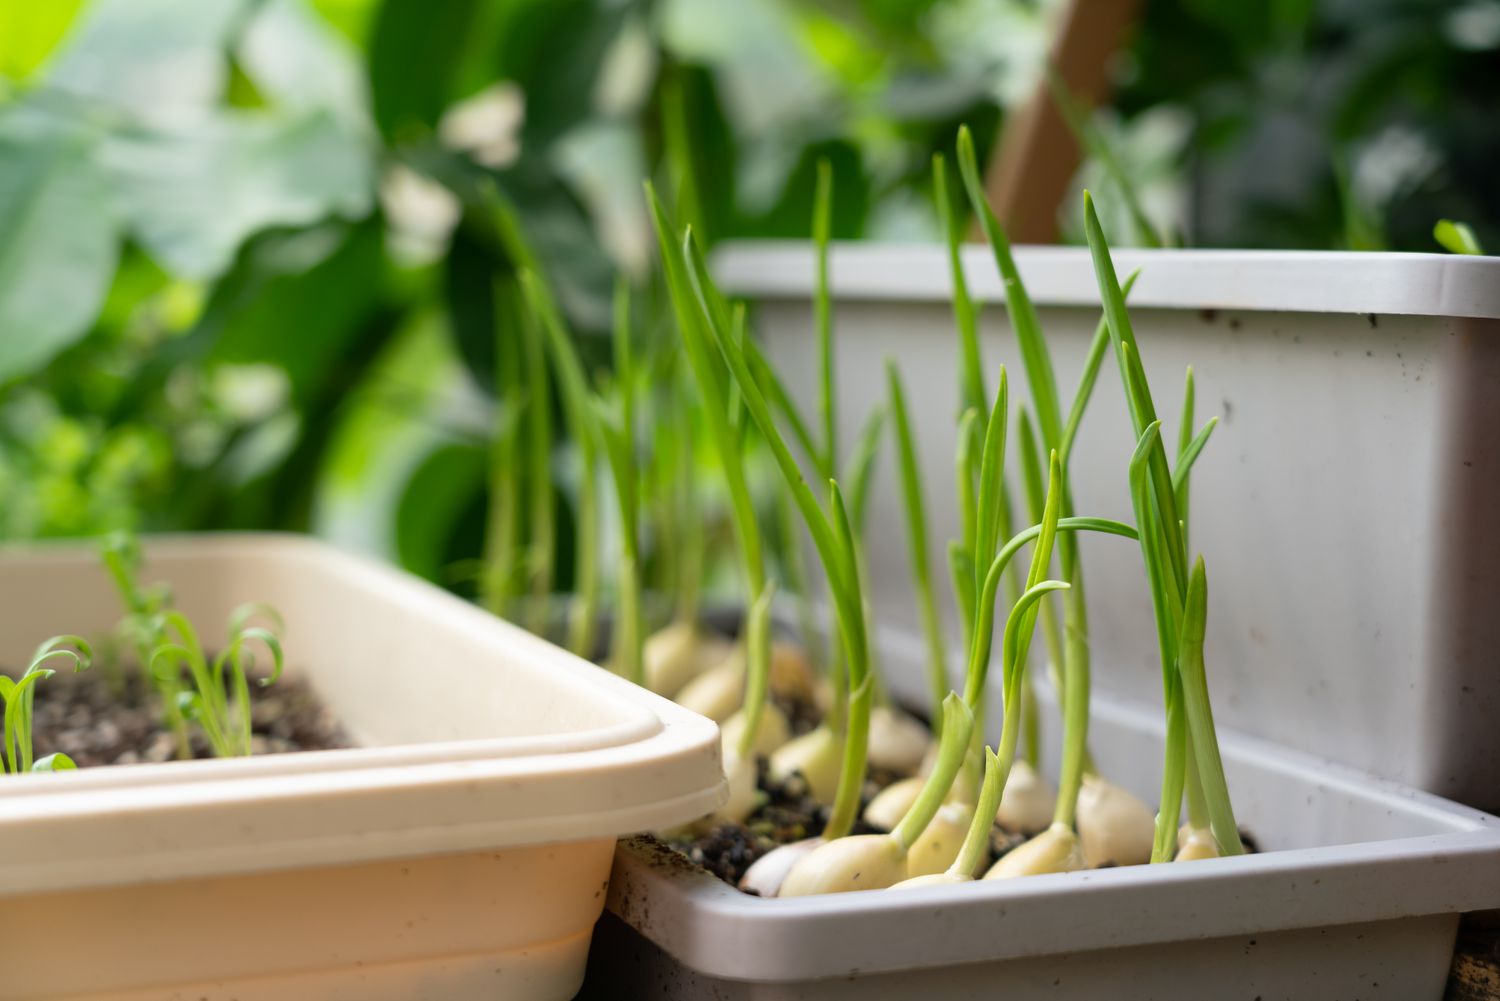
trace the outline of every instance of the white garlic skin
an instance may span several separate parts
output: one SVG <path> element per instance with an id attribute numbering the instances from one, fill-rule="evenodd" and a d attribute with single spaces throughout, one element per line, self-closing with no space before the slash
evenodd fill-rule
<path id="1" fill-rule="evenodd" d="M 974 815 L 974 806 L 963 803 L 945 803 L 938 811 L 926 828 L 911 846 L 908 853 L 906 876 L 919 876 L 939 873 L 948 869 L 958 856 Z"/>
<path id="2" fill-rule="evenodd" d="M 868 749 L 868 761 L 871 766 L 903 775 L 912 775 L 917 773 L 933 742 L 931 733 L 926 726 L 909 714 L 892 706 L 878 706 L 871 710 Z"/>
<path id="3" fill-rule="evenodd" d="M 740 708 L 744 697 L 744 667 L 741 659 L 732 655 L 729 659 L 700 673 L 679 690 L 674 699 L 681 706 L 719 723 L 724 722 Z"/>
<path id="4" fill-rule="evenodd" d="M 888 888 L 906 877 L 906 856 L 894 839 L 887 835 L 853 835 L 827 842 L 810 852 L 794 864 L 782 885 L 779 897 L 789 897 L 816 895 Z"/>
<path id="5" fill-rule="evenodd" d="M 820 726 L 783 744 L 772 753 L 769 760 L 769 774 L 774 781 L 783 782 L 800 772 L 808 784 L 810 795 L 821 804 L 828 805 L 833 802 L 837 789 L 842 762 L 841 739 L 826 726 Z"/>
<path id="6" fill-rule="evenodd" d="M 954 885 L 973 881 L 972 878 L 959 875 L 945 871 L 943 872 L 910 877 L 895 884 L 888 889 L 894 890 L 911 889 L 934 886 Z"/>
<path id="7" fill-rule="evenodd" d="M 1180 838 L 1178 851 L 1173 861 L 1181 862 L 1215 858 L 1221 857 L 1217 842 L 1208 828 L 1196 828 L 1188 827 L 1186 837 Z"/>
<path id="8" fill-rule="evenodd" d="M 1056 809 L 1056 794 L 1049 782 L 1025 761 L 1015 761 L 1008 775 L 996 816 L 996 821 L 1007 830 L 1030 835 L 1046 830 L 1051 824 Z"/>
<path id="9" fill-rule="evenodd" d="M 1150 861 L 1154 842 L 1155 814 L 1142 800 L 1122 788 L 1093 775 L 1086 775 L 1083 780 L 1077 806 L 1077 823 L 1080 845 L 1087 864 L 1094 868 L 1110 865 L 1121 866 L 1144 864 Z"/>
<path id="10" fill-rule="evenodd" d="M 925 781 L 922 777 L 913 777 L 899 780 L 884 788 L 871 799 L 862 816 L 865 822 L 882 831 L 891 831 L 908 812 L 920 793 Z"/>
<path id="11" fill-rule="evenodd" d="M 814 837 L 779 846 L 757 860 L 749 867 L 739 883 L 740 890 L 756 892 L 759 896 L 770 898 L 778 896 L 788 873 L 798 861 L 825 842 L 822 837 Z"/>
<path id="12" fill-rule="evenodd" d="M 693 624 L 679 621 L 671 624 L 647 637 L 643 647 L 644 678 L 647 688 L 671 699 L 691 680 L 708 667 L 721 662 L 731 653 L 733 646 L 727 639 L 700 629 Z"/>
<path id="13" fill-rule="evenodd" d="M 784 713 L 774 704 L 768 703 L 763 706 L 757 732 L 751 750 L 752 754 L 759 757 L 766 757 L 789 740 L 791 736 L 790 725 Z M 746 725 L 745 711 L 741 708 L 720 724 L 722 749 L 725 759 L 737 750 Z"/>
<path id="14" fill-rule="evenodd" d="M 1063 824 L 1052 824 L 1044 831 L 1000 858 L 984 875 L 983 879 L 1002 879 L 1081 870 L 1087 867 L 1080 846 L 1079 838 L 1071 828 Z"/>

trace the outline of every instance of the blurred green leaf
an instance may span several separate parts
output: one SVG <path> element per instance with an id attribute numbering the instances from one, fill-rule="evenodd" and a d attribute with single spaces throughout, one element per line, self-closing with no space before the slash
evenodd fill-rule
<path id="1" fill-rule="evenodd" d="M 486 450 L 479 446 L 447 445 L 431 453 L 417 469 L 408 482 L 397 509 L 395 529 L 398 556 L 402 566 L 431 580 L 443 579 L 445 569 L 453 562 L 452 542 L 465 513 L 480 503 L 487 473 Z"/>
<path id="2" fill-rule="evenodd" d="M 90 159 L 92 138 L 84 134 L 5 126 L 19 124 L 15 115 L 0 121 L 0 332 L 0 384 L 36 369 L 86 333 L 107 294 L 118 256 L 118 240 L 107 180 Z"/>
<path id="3" fill-rule="evenodd" d="M 158 123 L 191 121 L 217 102 L 224 90 L 228 70 L 225 54 L 234 31 L 247 10 L 247 0 L 92 0 L 83 18 L 64 43 L 46 74 L 46 85 L 71 99 L 80 99 L 110 113 Z"/>
<path id="4" fill-rule="evenodd" d="M 496 0 L 449 0 L 436 4 L 428 0 L 384 0 L 369 31 L 368 64 L 374 119 L 387 138 L 408 138 L 434 128 L 444 109 L 459 95 L 458 84 L 468 65 L 488 43 L 482 25 L 504 4 Z"/>
<path id="5" fill-rule="evenodd" d="M 262 0 L 240 38 L 237 55 L 246 72 L 259 91 L 283 110 L 296 112 L 329 111 L 342 123 L 362 127 L 368 124 L 368 90 L 359 55 L 353 46 L 311 10 L 305 0 Z"/>
<path id="6" fill-rule="evenodd" d="M 283 121 L 255 112 L 220 115 L 189 130 L 134 132 L 110 137 L 103 148 L 103 158 L 130 226 L 144 248 L 164 267 L 181 277 L 207 279 L 224 272 L 244 239 L 268 227 L 312 224 L 332 216 L 356 218 L 371 210 L 374 166 L 363 144 L 325 112 Z"/>
<path id="7" fill-rule="evenodd" d="M 39 68 L 70 27 L 84 0 L 48 0 L 42 3 L 35 0 L 0 0 L 0 77 L 23 82 Z"/>

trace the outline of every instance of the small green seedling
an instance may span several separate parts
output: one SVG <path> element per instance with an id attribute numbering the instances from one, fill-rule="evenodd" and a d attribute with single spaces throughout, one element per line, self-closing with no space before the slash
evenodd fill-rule
<path id="1" fill-rule="evenodd" d="M 92 649 L 86 640 L 76 635 L 62 635 L 47 640 L 38 647 L 27 668 L 18 679 L 0 675 L 0 705 L 3 709 L 4 749 L 0 759 L 6 773 L 47 772 L 75 769 L 76 765 L 66 754 L 54 753 L 38 759 L 33 759 L 32 723 L 35 688 L 39 682 L 53 676 L 57 670 L 45 665 L 53 661 L 63 661 L 71 663 L 75 672 L 87 669 L 92 661 Z"/>
<path id="2" fill-rule="evenodd" d="M 132 533 L 117 533 L 107 537 L 101 552 L 101 558 L 121 598 L 126 611 L 115 631 L 132 649 L 142 670 L 149 664 L 154 652 L 165 640 L 161 632 L 162 615 L 172 604 L 171 588 L 164 581 L 145 586 L 139 580 L 142 558 L 138 541 Z M 191 757 L 187 722 L 181 711 L 183 689 L 180 676 L 171 674 L 157 676 L 146 671 L 162 702 L 166 723 L 173 736 L 179 758 Z"/>
<path id="3" fill-rule="evenodd" d="M 253 752 L 249 676 L 254 671 L 258 649 L 264 649 L 272 657 L 272 671 L 256 683 L 263 688 L 277 681 L 282 671 L 284 657 L 279 635 L 284 629 L 279 615 L 266 604 L 244 604 L 231 613 L 226 646 L 210 661 L 191 622 L 179 610 L 168 610 L 160 614 L 158 629 L 163 641 L 149 657 L 148 670 L 159 682 L 169 681 L 178 688 L 177 709 L 183 718 L 197 723 L 217 757 L 248 756 Z M 256 619 L 271 623 L 269 627 L 252 624 Z M 181 684 L 184 670 L 189 684 Z"/>
<path id="4" fill-rule="evenodd" d="M 1433 235 L 1436 241 L 1451 253 L 1466 255 L 1482 256 L 1485 252 L 1472 228 L 1464 222 L 1442 219 L 1434 227 Z"/>

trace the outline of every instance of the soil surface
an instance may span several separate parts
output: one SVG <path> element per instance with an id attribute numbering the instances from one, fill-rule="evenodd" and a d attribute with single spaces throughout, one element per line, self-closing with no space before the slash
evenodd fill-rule
<path id="1" fill-rule="evenodd" d="M 103 765 L 167 761 L 176 757 L 176 739 L 164 724 L 160 703 L 143 678 L 133 669 L 114 677 L 98 666 L 83 672 L 61 671 L 35 685 L 33 740 L 36 758 L 55 752 L 66 753 L 81 768 Z M 348 747 L 350 742 L 335 719 L 304 680 L 284 676 L 268 687 L 260 687 L 253 672 L 250 685 L 253 751 L 255 755 Z M 189 725 L 193 758 L 213 757 L 209 744 L 195 726 Z"/>

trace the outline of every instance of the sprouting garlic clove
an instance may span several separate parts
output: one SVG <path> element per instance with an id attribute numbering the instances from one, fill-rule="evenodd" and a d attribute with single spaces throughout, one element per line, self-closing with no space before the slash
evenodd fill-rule
<path id="1" fill-rule="evenodd" d="M 757 782 L 757 767 L 753 756 L 742 758 L 735 752 L 731 751 L 724 756 L 724 766 L 729 795 L 725 803 L 710 818 L 716 823 L 744 823 L 758 805 L 760 798 Z"/>
<path id="2" fill-rule="evenodd" d="M 912 889 L 933 886 L 953 885 L 974 881 L 970 878 L 944 871 L 939 873 L 933 873 L 910 877 L 895 884 L 889 888 L 893 890 Z"/>
<path id="3" fill-rule="evenodd" d="M 906 858 L 900 847 L 892 837 L 883 834 L 848 836 L 827 842 L 810 852 L 794 864 L 782 885 L 779 897 L 792 897 L 888 888 L 906 877 Z"/>
<path id="4" fill-rule="evenodd" d="M 808 786 L 809 794 L 818 802 L 827 805 L 832 803 L 836 794 L 842 761 L 842 750 L 840 738 L 828 726 L 821 726 L 788 741 L 771 754 L 769 761 L 769 774 L 773 781 L 784 782 L 800 772 Z"/>
<path id="5" fill-rule="evenodd" d="M 1054 823 L 1045 830 L 1000 858 L 983 876 L 986 880 L 1075 871 L 1086 867 L 1078 835 L 1066 824 Z"/>
<path id="6" fill-rule="evenodd" d="M 1026 762 L 1017 760 L 1013 765 L 1006 781 L 995 820 L 1007 830 L 1030 835 L 1046 830 L 1053 820 L 1056 804 L 1056 794 L 1049 782 Z"/>
<path id="7" fill-rule="evenodd" d="M 1141 800 L 1122 788 L 1093 775 L 1084 778 L 1077 805 L 1077 823 L 1079 840 L 1085 859 L 1090 867 L 1098 868 L 1107 865 L 1122 866 L 1144 864 L 1150 861 L 1154 839 L 1155 813 Z"/>
<path id="8" fill-rule="evenodd" d="M 791 728 L 786 716 L 776 705 L 768 703 L 763 707 L 751 753 L 765 758 L 791 738 Z M 744 709 L 739 709 L 722 723 L 720 729 L 723 752 L 726 761 L 730 753 L 736 751 L 743 736 L 746 720 Z"/>
<path id="9" fill-rule="evenodd" d="M 916 774 L 933 742 L 929 729 L 913 716 L 892 706 L 878 706 L 871 710 L 868 746 L 868 761 L 871 766 L 903 775 Z"/>
<path id="10" fill-rule="evenodd" d="M 643 647 L 644 678 L 648 688 L 668 698 L 674 697 L 685 685 L 709 666 L 723 661 L 732 651 L 732 644 L 721 636 L 708 633 L 691 623 L 677 621 L 647 637 Z"/>
<path id="11" fill-rule="evenodd" d="M 896 781 L 875 795 L 867 806 L 862 816 L 865 822 L 878 829 L 887 832 L 893 830 L 915 802 L 925 782 L 922 777 L 914 777 Z"/>
<path id="12" fill-rule="evenodd" d="M 732 657 L 726 661 L 699 674 L 679 691 L 674 700 L 681 706 L 717 722 L 725 722 L 743 703 L 744 688 L 744 672 L 743 661 L 737 657 Z"/>
<path id="13" fill-rule="evenodd" d="M 740 889 L 767 898 L 779 896 L 787 874 L 798 861 L 825 842 L 822 837 L 813 837 L 778 846 L 751 864 L 738 884 Z"/>
<path id="14" fill-rule="evenodd" d="M 783 641 L 773 641 L 770 652 L 770 673 L 769 684 L 772 692 L 784 698 L 811 703 L 815 703 L 818 675 L 805 650 L 796 644 Z"/>
<path id="15" fill-rule="evenodd" d="M 957 857 L 972 821 L 974 813 L 973 805 L 960 802 L 950 802 L 943 805 L 909 849 L 906 874 L 914 877 L 947 871 Z"/>
<path id="16" fill-rule="evenodd" d="M 1220 856 L 1217 841 L 1208 828 L 1194 828 L 1189 826 L 1185 837 L 1179 838 L 1179 849 L 1173 861 L 1181 862 L 1215 858 Z"/>

